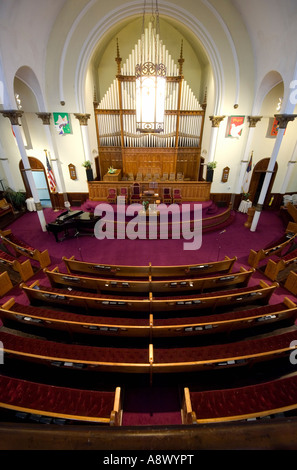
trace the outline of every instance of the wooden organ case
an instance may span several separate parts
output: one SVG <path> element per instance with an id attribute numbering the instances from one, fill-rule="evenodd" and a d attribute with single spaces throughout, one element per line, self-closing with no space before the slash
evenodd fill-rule
<path id="1" fill-rule="evenodd" d="M 117 76 L 100 102 L 94 96 L 94 108 L 98 145 L 98 156 L 96 160 L 97 179 L 102 180 L 110 167 L 121 170 L 122 176 L 145 181 L 149 174 L 153 180 L 157 180 L 157 175 L 161 178 L 167 175 L 176 178 L 176 174 L 182 174 L 185 181 L 196 181 L 202 179 L 201 162 L 201 146 L 205 116 L 206 104 L 206 98 L 201 106 L 183 76 L 183 45 L 181 45 L 181 51 L 177 66 L 162 43 L 158 41 L 167 70 L 166 81 L 166 94 L 164 124 L 164 133 L 148 133 L 144 134 L 136 131 L 136 88 L 135 67 L 140 55 L 140 39 L 123 65 L 117 43 Z M 153 36 L 151 23 L 144 31 L 145 41 L 149 41 Z M 152 60 L 150 56 L 145 60 Z"/>

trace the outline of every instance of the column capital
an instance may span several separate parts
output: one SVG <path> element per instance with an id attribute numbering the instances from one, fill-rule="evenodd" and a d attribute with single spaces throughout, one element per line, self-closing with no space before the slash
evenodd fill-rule
<path id="1" fill-rule="evenodd" d="M 23 115 L 23 111 L 19 110 L 2 110 L 4 111 L 0 111 L 4 117 L 8 117 L 10 119 L 11 125 L 20 125 L 19 121 L 17 120 Z"/>
<path id="2" fill-rule="evenodd" d="M 212 122 L 212 127 L 219 127 L 219 126 L 221 122 L 225 117 L 226 116 L 209 116 L 209 118 Z"/>
<path id="3" fill-rule="evenodd" d="M 89 123 L 87 122 L 90 117 L 90 114 L 76 113 L 74 113 L 74 115 L 79 121 L 81 126 L 83 125 L 85 126 Z"/>
<path id="4" fill-rule="evenodd" d="M 248 116 L 249 125 L 250 129 L 252 127 L 256 127 L 256 125 L 262 118 L 262 116 Z"/>
<path id="5" fill-rule="evenodd" d="M 274 115 L 279 124 L 279 128 L 282 129 L 286 129 L 287 125 L 289 121 L 293 121 L 297 115 L 295 114 L 276 114 Z"/>
<path id="6" fill-rule="evenodd" d="M 43 112 L 39 112 L 35 114 L 42 120 L 43 125 L 49 125 L 50 123 L 51 113 Z"/>

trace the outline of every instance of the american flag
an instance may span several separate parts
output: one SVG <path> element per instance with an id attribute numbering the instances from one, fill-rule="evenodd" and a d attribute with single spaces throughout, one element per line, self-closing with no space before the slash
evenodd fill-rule
<path id="1" fill-rule="evenodd" d="M 47 174 L 50 187 L 51 192 L 56 192 L 56 184 L 53 172 L 47 156 L 46 156 Z"/>

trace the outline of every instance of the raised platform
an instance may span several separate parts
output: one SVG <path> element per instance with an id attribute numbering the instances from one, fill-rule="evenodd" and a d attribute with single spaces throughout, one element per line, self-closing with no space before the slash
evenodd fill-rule
<path id="1" fill-rule="evenodd" d="M 210 200 L 210 193 L 211 183 L 204 181 L 159 181 L 155 182 L 151 181 L 137 181 L 141 187 L 141 192 L 151 189 L 152 185 L 159 194 L 163 194 L 163 188 L 170 188 L 172 192 L 173 189 L 180 188 L 183 202 L 201 202 Z M 130 189 L 135 181 L 125 181 L 88 181 L 89 195 L 89 199 L 92 201 L 107 201 L 108 189 L 112 187 L 116 189 L 118 194 L 120 193 L 120 188 L 123 187 Z"/>
<path id="2" fill-rule="evenodd" d="M 175 206 L 178 210 L 173 215 L 168 209 L 168 205 L 162 204 L 156 206 L 156 212 L 152 211 L 150 215 L 147 210 L 146 218 L 142 222 L 147 224 L 147 234 L 149 230 L 149 225 L 155 218 L 157 226 L 157 238 L 162 238 L 161 232 L 164 234 L 163 228 L 167 232 L 168 225 L 168 238 L 171 238 L 178 225 L 178 229 L 183 220 L 189 227 L 192 232 L 200 219 L 202 226 L 202 232 L 217 230 L 229 225 L 234 219 L 234 214 L 231 210 L 231 206 L 218 208 L 216 204 L 209 200 L 208 201 L 183 203 Z M 122 204 L 109 205 L 113 214 L 107 215 L 104 211 L 102 214 L 106 222 L 114 222 L 115 226 L 115 231 L 127 226 L 128 224 L 137 214 L 126 213 L 129 206 Z M 82 206 L 82 210 L 89 212 L 94 212 L 97 206 L 99 210 L 102 203 L 102 212 L 107 204 L 103 201 L 93 201 L 89 200 Z M 197 211 L 197 207 L 201 208 L 201 212 Z"/>

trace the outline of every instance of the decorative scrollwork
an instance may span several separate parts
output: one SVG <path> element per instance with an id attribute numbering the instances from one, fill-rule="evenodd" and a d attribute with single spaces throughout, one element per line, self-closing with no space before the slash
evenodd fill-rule
<path id="1" fill-rule="evenodd" d="M 156 76 L 165 77 L 166 75 L 166 67 L 163 63 L 156 64 L 152 62 L 146 62 L 143 64 L 137 64 L 135 68 L 135 74 L 136 78 L 140 78 L 142 76 Z"/>
<path id="2" fill-rule="evenodd" d="M 162 122 L 137 122 L 136 125 L 136 130 L 145 133 L 145 132 L 150 133 L 157 133 L 164 132 L 164 123 Z"/>

